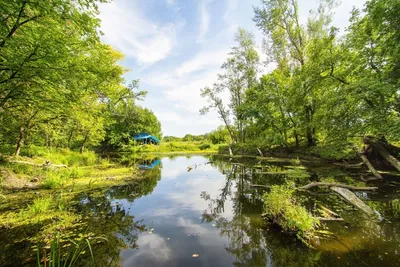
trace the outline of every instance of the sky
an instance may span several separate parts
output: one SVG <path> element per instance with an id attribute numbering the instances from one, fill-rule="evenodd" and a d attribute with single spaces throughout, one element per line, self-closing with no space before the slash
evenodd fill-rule
<path id="1" fill-rule="evenodd" d="M 126 82 L 139 79 L 140 83 L 140 89 L 148 91 L 146 99 L 140 104 L 152 110 L 161 122 L 163 135 L 183 136 L 187 134 L 202 134 L 210 131 L 222 124 L 215 112 L 211 112 L 205 115 L 200 115 L 199 111 L 206 103 L 204 99 L 200 97 L 200 89 L 211 85 L 216 81 L 217 75 L 230 50 L 234 45 L 234 35 L 240 26 L 253 33 L 259 48 L 264 37 L 253 21 L 254 14 L 253 7 L 260 6 L 261 0 L 124 0 L 115 0 L 110 3 L 101 4 L 100 9 L 101 29 L 103 33 L 102 41 L 111 45 L 125 55 L 125 59 L 120 63 L 129 70 L 125 75 Z M 340 6 L 336 8 L 332 24 L 343 31 L 348 25 L 348 21 L 352 7 L 361 8 L 366 0 L 343 0 Z M 300 22 L 305 22 L 309 10 L 317 8 L 319 0 L 299 0 Z"/>

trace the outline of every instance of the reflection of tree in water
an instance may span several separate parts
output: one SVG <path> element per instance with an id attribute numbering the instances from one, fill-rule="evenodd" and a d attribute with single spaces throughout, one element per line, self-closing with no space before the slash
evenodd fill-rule
<path id="1" fill-rule="evenodd" d="M 123 199 L 133 202 L 136 199 L 144 195 L 150 194 L 154 189 L 161 176 L 160 168 L 154 168 L 143 173 L 143 179 L 133 181 L 128 184 L 119 186 L 115 186 L 109 189 L 106 194 L 102 193 L 98 194 L 94 193 L 89 194 L 80 198 L 76 208 L 80 213 L 85 214 L 85 220 L 88 226 L 88 230 L 96 235 L 102 235 L 106 237 L 108 241 L 100 244 L 94 245 L 93 250 L 96 262 L 95 266 L 121 266 L 120 251 L 128 247 L 133 248 L 138 248 L 137 241 L 139 232 L 147 231 L 145 224 L 144 226 L 141 221 L 135 221 L 135 217 L 131 215 L 114 200 Z M 90 257 L 83 257 L 77 266 L 90 266 L 91 262 Z"/>
<path id="2" fill-rule="evenodd" d="M 396 201 L 387 203 L 377 200 L 373 206 L 387 220 L 391 220 L 390 224 L 363 219 L 354 215 L 354 212 L 348 214 L 348 217 L 354 216 L 353 220 L 346 217 L 353 227 L 347 228 L 340 224 L 335 230 L 338 240 L 328 240 L 326 244 L 321 247 L 322 251 L 310 249 L 298 242 L 295 238 L 283 235 L 279 230 L 265 224 L 261 218 L 262 208 L 261 194 L 265 191 L 258 191 L 248 185 L 253 184 L 281 184 L 287 181 L 296 180 L 298 173 L 302 174 L 299 183 L 306 183 L 312 178 L 306 176 L 306 170 L 290 171 L 289 175 L 295 173 L 296 177 L 290 177 L 282 166 L 271 164 L 262 170 L 248 167 L 242 164 L 214 160 L 213 165 L 226 176 L 225 184 L 220 190 L 220 194 L 214 199 L 206 192 L 202 192 L 201 197 L 209 203 L 209 208 L 203 213 L 203 221 L 213 222 L 220 231 L 220 235 L 229 238 L 229 244 L 225 249 L 236 257 L 234 266 L 364 266 L 382 264 L 382 266 L 392 265 L 398 261 L 397 246 L 400 238 L 399 224 L 400 204 Z M 226 201 L 232 201 L 233 216 L 229 217 L 224 214 Z M 323 204 L 328 200 L 325 194 L 323 198 Z M 268 172 L 267 176 L 262 173 Z"/>
<path id="3" fill-rule="evenodd" d="M 267 229 L 261 216 L 263 206 L 261 197 L 263 192 L 250 187 L 249 184 L 257 184 L 265 181 L 265 177 L 256 174 L 254 170 L 242 164 L 228 163 L 220 161 L 216 161 L 212 163 L 221 172 L 226 175 L 226 182 L 219 195 L 216 199 L 212 199 L 210 195 L 206 192 L 202 192 L 201 198 L 209 202 L 209 207 L 203 214 L 203 220 L 209 222 L 215 222 L 215 226 L 220 230 L 220 235 L 229 238 L 229 244 L 226 248 L 227 251 L 236 257 L 235 266 L 265 266 L 269 265 L 280 266 L 299 266 L 299 261 L 301 266 L 313 266 L 318 258 L 317 252 L 303 247 L 291 239 L 283 238 L 281 234 Z M 224 205 L 227 200 L 232 200 L 233 217 L 229 218 L 224 216 Z"/>
<path id="4" fill-rule="evenodd" d="M 159 167 L 152 170 L 141 172 L 141 179 L 132 180 L 128 184 L 112 187 L 106 190 L 100 188 L 79 193 L 69 198 L 63 209 L 70 214 L 77 215 L 69 220 L 62 221 L 57 217 L 35 223 L 30 223 L 7 229 L 0 229 L 0 266 L 36 266 L 36 252 L 33 246 L 45 240 L 53 239 L 45 230 L 56 227 L 61 236 L 61 250 L 67 253 L 68 249 L 63 246 L 71 243 L 70 239 L 78 242 L 79 238 L 88 236 L 105 237 L 108 241 L 100 239 L 91 241 L 95 261 L 94 265 L 88 251 L 78 259 L 74 266 L 120 266 L 121 262 L 120 251 L 128 247 L 137 248 L 138 233 L 146 231 L 146 227 L 142 222 L 137 220 L 118 204 L 116 200 L 125 199 L 131 202 L 144 195 L 150 194 L 154 189 L 161 176 Z"/>
<path id="5" fill-rule="evenodd" d="M 104 236 L 108 241 L 92 245 L 93 253 L 95 256 L 95 266 L 120 266 L 121 259 L 120 256 L 120 250 L 128 247 L 135 248 L 137 247 L 136 243 L 139 231 L 140 232 L 146 231 L 146 227 L 139 221 L 135 221 L 134 216 L 128 214 L 124 209 L 117 205 L 112 205 L 112 204 L 109 198 L 103 195 L 97 195 L 92 193 L 91 194 L 79 199 L 79 204 L 77 204 L 75 208 L 84 216 L 83 221 L 87 227 L 86 231 L 88 231 L 94 234 L 94 236 Z M 79 258 L 78 261 L 77 266 L 92 266 L 92 258 L 84 256 Z"/>
<path id="6" fill-rule="evenodd" d="M 220 235 L 228 237 L 230 241 L 226 250 L 236 256 L 235 266 L 266 266 L 266 256 L 263 242 L 260 216 L 262 205 L 260 196 L 249 191 L 248 184 L 253 183 L 251 174 L 251 170 L 243 165 L 219 162 L 213 162 L 222 173 L 226 174 L 226 182 L 217 199 L 211 199 L 211 196 L 206 192 L 202 192 L 201 197 L 209 202 L 209 209 L 204 212 L 203 219 L 208 222 L 215 221 L 216 226 L 220 231 Z M 223 217 L 224 207 L 225 201 L 229 198 L 233 203 L 233 218 L 228 218 Z M 252 216 L 255 212 L 258 216 Z"/>

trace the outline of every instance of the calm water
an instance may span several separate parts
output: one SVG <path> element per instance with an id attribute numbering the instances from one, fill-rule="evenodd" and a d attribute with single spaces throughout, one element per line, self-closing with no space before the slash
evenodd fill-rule
<path id="1" fill-rule="evenodd" d="M 264 223 L 260 216 L 263 208 L 261 197 L 265 190 L 251 188 L 250 184 L 281 184 L 290 179 L 301 185 L 327 177 L 342 182 L 347 182 L 350 176 L 358 179 L 361 174 L 352 173 L 328 166 L 318 166 L 309 164 L 306 168 L 294 168 L 291 163 L 278 161 L 233 163 L 228 160 L 218 160 L 200 156 L 185 157 L 179 156 L 171 158 L 166 157 L 155 163 L 146 161 L 141 163 L 143 170 L 150 178 L 123 186 L 110 188 L 107 192 L 93 192 L 79 194 L 71 204 L 75 210 L 84 215 L 90 231 L 97 235 L 104 234 L 108 241 L 93 246 L 97 266 L 280 266 L 400 266 L 400 209 L 396 204 L 399 197 L 399 185 L 396 181 L 374 184 L 381 188 L 380 193 L 356 193 L 379 213 L 379 219 L 371 221 L 333 195 L 313 196 L 306 204 L 312 210 L 316 203 L 321 203 L 339 213 L 348 223 L 331 223 L 326 226 L 337 235 L 337 239 L 314 243 L 318 249 L 309 249 L 293 237 L 283 235 L 279 230 Z M 14 244 L 3 247 L 1 253 L 8 253 L 12 250 L 28 251 L 28 246 L 22 237 L 35 229 L 19 229 L 16 231 L 0 231 L 0 244 L 14 241 Z M 12 261 L 3 254 L 0 258 L 0 263 L 4 262 L 4 266 L 23 266 L 14 263 L 23 260 L 14 255 Z M 90 266 L 91 260 L 84 257 L 76 265 L 81 266 Z M 270 172 L 279 172 L 273 176 Z"/>
<path id="2" fill-rule="evenodd" d="M 229 162 L 216 161 L 210 165 L 209 159 L 200 156 L 188 157 L 166 158 L 162 159 L 161 179 L 151 194 L 139 198 L 132 202 L 123 199 L 113 200 L 114 204 L 118 204 L 131 215 L 140 220 L 146 225 L 148 231 L 139 233 L 136 244 L 138 248 L 121 251 L 123 266 L 311 266 L 315 265 L 328 266 L 399 266 L 399 221 L 392 220 L 360 223 L 357 219 L 353 224 L 330 224 L 331 229 L 337 231 L 342 237 L 340 242 L 329 242 L 320 244 L 320 251 L 307 248 L 293 238 L 283 236 L 277 229 L 267 227 L 261 219 L 262 207 L 261 196 L 263 192 L 255 190 L 247 185 L 269 179 L 271 184 L 283 182 L 282 175 L 276 175 L 268 178 L 264 175 L 258 175 L 256 169 L 239 165 L 233 165 Z M 351 210 L 342 212 L 343 217 L 362 216 Z M 263 163 L 280 169 L 288 163 Z M 367 199 L 373 197 L 361 192 L 360 197 Z M 330 169 L 318 168 L 320 174 Z M 187 172 L 187 166 L 198 166 Z M 340 171 L 336 171 L 337 176 L 341 177 Z M 254 162 L 247 165 L 258 164 Z M 194 253 L 199 256 L 194 258 Z"/>

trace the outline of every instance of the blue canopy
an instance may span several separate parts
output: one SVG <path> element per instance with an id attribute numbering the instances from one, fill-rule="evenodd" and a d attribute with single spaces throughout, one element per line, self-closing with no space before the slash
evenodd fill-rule
<path id="1" fill-rule="evenodd" d="M 154 136 L 147 133 L 139 133 L 141 134 L 134 135 L 133 138 L 134 139 L 137 141 L 140 141 L 146 144 L 152 143 L 157 144 L 161 143 L 160 142 L 160 140 Z"/>
<path id="2" fill-rule="evenodd" d="M 151 164 L 139 164 L 139 169 L 148 170 L 152 169 L 157 166 L 161 162 L 160 159 L 158 159 L 154 160 Z"/>

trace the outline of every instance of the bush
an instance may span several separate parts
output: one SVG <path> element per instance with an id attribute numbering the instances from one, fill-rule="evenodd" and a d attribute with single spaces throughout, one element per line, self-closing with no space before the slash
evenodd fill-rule
<path id="1" fill-rule="evenodd" d="M 199 147 L 200 150 L 203 150 L 211 148 L 211 145 L 209 144 L 201 144 Z"/>

